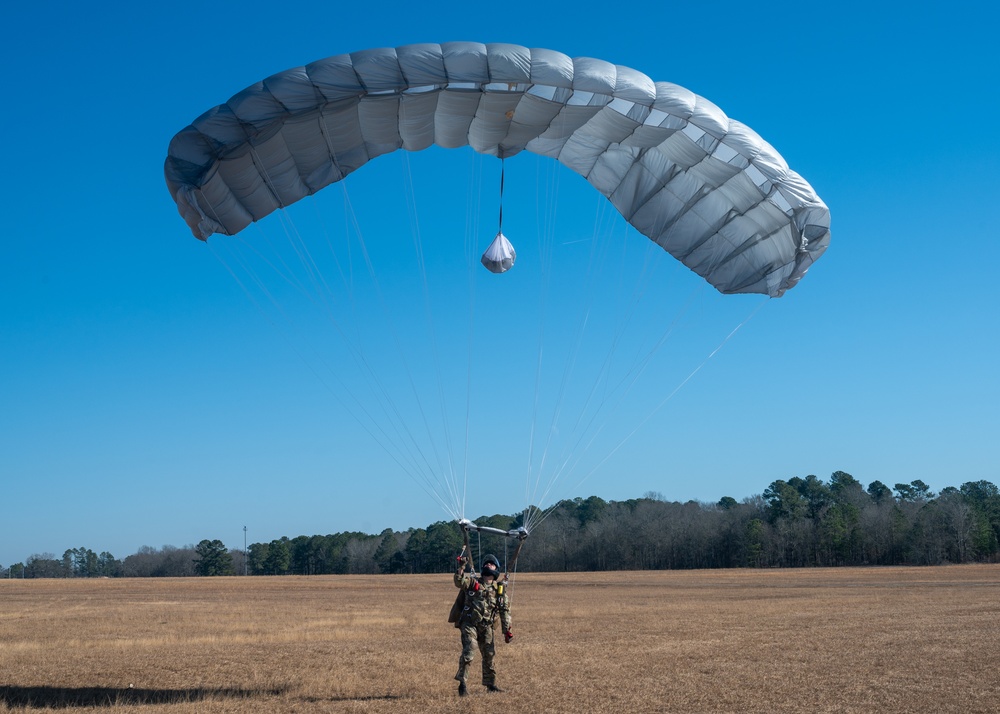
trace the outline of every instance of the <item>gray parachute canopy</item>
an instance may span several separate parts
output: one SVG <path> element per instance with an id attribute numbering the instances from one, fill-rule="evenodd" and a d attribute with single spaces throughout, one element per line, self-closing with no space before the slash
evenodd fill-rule
<path id="1" fill-rule="evenodd" d="M 480 153 L 506 158 L 524 150 L 556 159 L 590 181 L 632 225 L 724 293 L 761 293 L 776 297 L 793 287 L 826 249 L 830 238 L 828 209 L 806 181 L 790 169 L 780 155 L 750 128 L 729 118 L 712 103 L 675 84 L 654 81 L 638 71 L 591 58 L 571 58 L 555 51 L 502 44 L 456 42 L 375 49 L 336 56 L 280 73 L 250 87 L 199 117 L 172 139 L 165 164 L 166 181 L 177 206 L 196 237 L 205 240 L 213 233 L 232 235 L 265 216 L 343 178 L 373 158 L 402 148 L 416 152 L 433 144 L 448 148 L 468 145 Z"/>

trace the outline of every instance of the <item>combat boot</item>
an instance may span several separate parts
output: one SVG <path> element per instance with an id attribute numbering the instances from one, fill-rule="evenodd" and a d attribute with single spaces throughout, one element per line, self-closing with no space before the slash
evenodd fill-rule
<path id="1" fill-rule="evenodd" d="M 485 685 L 487 691 L 490 692 L 500 693 L 504 691 L 493 683 Z"/>
<path id="2" fill-rule="evenodd" d="M 458 692 L 459 696 L 467 696 L 466 673 L 467 663 L 460 658 L 459 667 L 455 676 L 455 679 L 459 681 Z"/>

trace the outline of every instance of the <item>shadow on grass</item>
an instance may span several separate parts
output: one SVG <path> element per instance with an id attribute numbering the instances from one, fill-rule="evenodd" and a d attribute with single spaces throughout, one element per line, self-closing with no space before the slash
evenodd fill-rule
<path id="1" fill-rule="evenodd" d="M 65 708 L 178 703 L 195 702 L 210 699 L 247 699 L 262 696 L 274 696 L 284 694 L 284 689 L 255 689 L 221 688 L 159 689 L 89 687 L 6 686 L 0 685 L 0 703 L 12 708 L 37 708 L 60 709 Z"/>
<path id="2" fill-rule="evenodd" d="M 383 695 L 369 695 L 347 696 L 335 696 L 327 697 L 307 696 L 299 697 L 298 700 L 310 703 L 333 702 L 359 702 L 400 700 L 404 698 L 402 695 L 387 694 Z"/>

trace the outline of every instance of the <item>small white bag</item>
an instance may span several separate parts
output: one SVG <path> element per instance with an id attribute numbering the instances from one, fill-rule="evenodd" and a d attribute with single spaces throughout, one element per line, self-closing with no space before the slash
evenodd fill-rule
<path id="1" fill-rule="evenodd" d="M 512 245 L 506 237 L 500 231 L 490 245 L 483 254 L 481 260 L 482 264 L 490 271 L 497 274 L 502 273 L 510 269 L 514 264 L 516 257 L 516 253 Z"/>

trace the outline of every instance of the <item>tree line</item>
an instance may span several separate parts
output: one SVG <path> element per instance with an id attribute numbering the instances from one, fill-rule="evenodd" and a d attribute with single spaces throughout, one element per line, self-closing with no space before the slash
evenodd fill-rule
<path id="1" fill-rule="evenodd" d="M 877 480 L 866 487 L 847 472 L 837 471 L 826 482 L 813 475 L 772 482 L 762 494 L 738 500 L 727 496 L 714 503 L 669 501 L 653 491 L 636 500 L 606 501 L 596 496 L 561 501 L 544 513 L 532 513 L 529 522 L 537 521 L 517 563 L 519 569 L 551 572 L 617 570 L 866 565 L 927 565 L 947 563 L 1000 562 L 1000 490 L 990 481 L 969 482 L 934 493 L 920 480 L 888 486 Z M 376 535 L 354 532 L 281 538 L 248 546 L 247 551 L 229 549 L 219 540 L 204 540 L 195 546 L 155 548 L 145 546 L 120 562 L 107 552 L 97 554 L 86 548 L 69 549 L 60 560 L 50 554 L 34 555 L 2 572 L 7 577 L 124 577 L 319 574 L 448 573 L 463 542 L 463 535 L 454 522 L 443 521 L 407 531 L 385 530 Z M 473 534 L 472 547 L 477 557 L 493 552 L 504 562 L 514 546 L 508 538 Z M 475 522 L 508 531 L 522 526 L 524 514 L 483 516 Z"/>
<path id="2" fill-rule="evenodd" d="M 244 554 L 243 550 L 230 550 L 219 540 L 205 540 L 198 544 L 178 548 L 167 544 L 161 549 L 143 545 L 136 553 L 119 560 L 106 551 L 98 554 L 86 547 L 67 549 L 59 559 L 52 553 L 33 554 L 23 563 L 16 563 L 5 569 L 0 566 L 0 577 L 16 578 L 92 578 L 143 577 L 181 577 L 244 574 Z"/>

